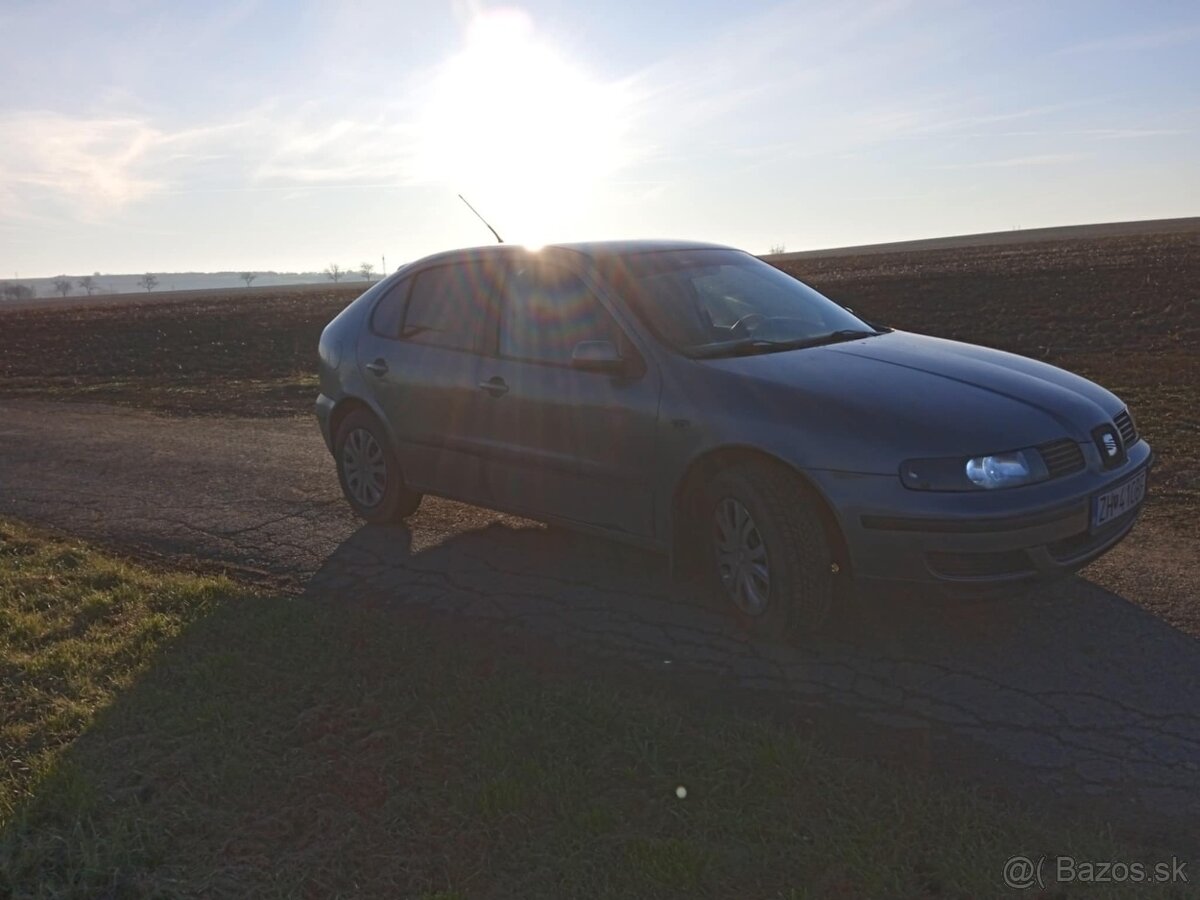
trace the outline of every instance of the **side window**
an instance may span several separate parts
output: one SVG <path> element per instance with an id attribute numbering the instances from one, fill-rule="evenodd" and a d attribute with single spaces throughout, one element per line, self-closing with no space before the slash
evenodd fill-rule
<path id="1" fill-rule="evenodd" d="M 462 350 L 478 350 L 486 323 L 487 307 L 492 285 L 482 264 L 469 262 L 448 265 L 426 270 L 416 275 L 409 297 L 400 334 L 402 339 L 416 343 Z"/>
<path id="2" fill-rule="evenodd" d="M 607 312 L 579 277 L 560 267 L 529 264 L 509 270 L 500 304 L 499 351 L 501 356 L 528 361 L 569 365 L 574 347 L 581 341 L 607 340 L 619 345 L 620 331 Z"/>
<path id="3" fill-rule="evenodd" d="M 372 312 L 370 324 L 371 330 L 376 334 L 383 337 L 394 338 L 399 337 L 401 322 L 404 311 L 405 301 L 412 283 L 411 279 L 406 278 L 391 287 L 388 291 L 376 304 Z"/>

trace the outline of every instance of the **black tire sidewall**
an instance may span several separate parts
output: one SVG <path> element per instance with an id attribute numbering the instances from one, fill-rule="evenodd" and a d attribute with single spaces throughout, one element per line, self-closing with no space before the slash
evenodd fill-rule
<path id="1" fill-rule="evenodd" d="M 805 488 L 792 473 L 763 465 L 737 466 L 718 473 L 703 494 L 699 538 L 704 541 L 704 555 L 711 585 L 718 599 L 746 630 L 760 637 L 784 641 L 797 633 L 816 629 L 827 617 L 832 592 L 831 557 L 827 535 Z M 719 576 L 713 532 L 715 511 L 719 503 L 726 498 L 734 498 L 745 507 L 753 519 L 766 548 L 771 575 L 771 584 L 766 611 L 759 615 L 751 615 L 740 610 L 729 597 Z"/>

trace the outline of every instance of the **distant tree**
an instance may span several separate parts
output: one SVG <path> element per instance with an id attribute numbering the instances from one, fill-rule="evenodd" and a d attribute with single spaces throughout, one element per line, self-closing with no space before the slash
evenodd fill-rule
<path id="1" fill-rule="evenodd" d="M 776 255 L 786 253 L 786 244 L 781 243 L 771 245 L 767 255 Z"/>
<path id="2" fill-rule="evenodd" d="M 258 277 L 257 273 L 251 272 L 242 272 L 239 276 L 245 283 L 248 288 L 253 282 Z"/>
<path id="3" fill-rule="evenodd" d="M 335 283 L 339 282 L 342 276 L 346 274 L 346 270 L 342 269 L 338 264 L 334 263 L 329 265 L 326 269 L 324 275 Z"/>
<path id="4" fill-rule="evenodd" d="M 373 263 L 365 262 L 360 265 L 359 272 L 363 279 L 370 282 L 374 271 Z"/>
<path id="5" fill-rule="evenodd" d="M 54 290 L 64 297 L 70 292 L 72 285 L 71 280 L 64 275 L 54 279 L 52 283 Z"/>
<path id="6" fill-rule="evenodd" d="M 11 301 L 16 301 L 29 300 L 35 298 L 35 291 L 27 285 L 16 283 L 11 283 L 5 282 L 0 284 L 0 298 Z"/>
<path id="7" fill-rule="evenodd" d="M 159 280 L 153 273 L 147 273 L 137 280 L 137 286 L 144 288 L 147 292 L 151 292 L 159 284 Z"/>
<path id="8" fill-rule="evenodd" d="M 84 289 L 88 296 L 92 296 L 97 287 L 94 276 L 84 276 L 78 279 L 78 286 Z"/>

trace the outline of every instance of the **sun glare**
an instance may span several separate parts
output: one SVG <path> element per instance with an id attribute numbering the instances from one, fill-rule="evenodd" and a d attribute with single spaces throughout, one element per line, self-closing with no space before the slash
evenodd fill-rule
<path id="1" fill-rule="evenodd" d="M 599 82 L 538 38 L 528 15 L 511 11 L 480 14 L 469 26 L 464 49 L 437 69 L 420 120 L 423 177 L 468 195 L 508 241 L 537 245 L 563 237 L 607 177 L 626 160 L 622 143 L 623 93 L 620 87 Z"/>

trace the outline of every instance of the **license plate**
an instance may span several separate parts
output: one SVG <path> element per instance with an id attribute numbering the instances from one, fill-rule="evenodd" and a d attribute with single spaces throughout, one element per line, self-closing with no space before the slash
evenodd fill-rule
<path id="1" fill-rule="evenodd" d="M 1092 506 L 1092 528 L 1097 529 L 1136 507 L 1144 499 L 1147 479 L 1147 470 L 1145 468 L 1131 478 L 1114 488 L 1093 497 Z"/>

